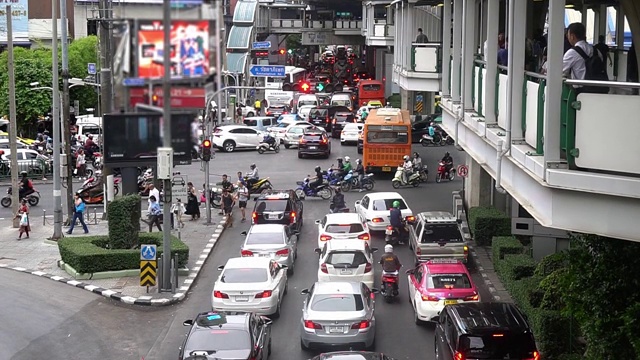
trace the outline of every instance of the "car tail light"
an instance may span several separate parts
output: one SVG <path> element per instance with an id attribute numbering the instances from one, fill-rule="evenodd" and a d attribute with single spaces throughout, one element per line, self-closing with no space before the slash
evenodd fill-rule
<path id="1" fill-rule="evenodd" d="M 241 250 L 241 256 L 244 257 L 249 257 L 253 256 L 253 252 L 248 250 Z"/>
<path id="2" fill-rule="evenodd" d="M 322 263 L 320 266 L 320 270 L 324 273 L 327 273 L 328 274 L 327 264 L 326 263 Z"/>
<path id="3" fill-rule="evenodd" d="M 290 223 L 292 224 L 296 222 L 296 216 L 297 216 L 296 212 L 293 212 L 293 210 L 290 214 Z"/>
<path id="4" fill-rule="evenodd" d="M 322 325 L 319 324 L 309 320 L 305 320 L 304 323 L 304 327 L 308 329 L 322 329 Z"/>
<path id="5" fill-rule="evenodd" d="M 454 353 L 453 360 L 465 360 L 465 357 L 463 353 L 457 351 Z"/>
<path id="6" fill-rule="evenodd" d="M 380 223 L 384 221 L 384 219 L 382 218 L 373 218 L 372 221 L 374 223 Z"/>
<path id="7" fill-rule="evenodd" d="M 258 214 L 255 212 L 253 212 L 252 215 L 252 224 L 256 224 L 257 222 Z"/>
<path id="8" fill-rule="evenodd" d="M 416 255 L 419 256 L 421 255 L 421 251 L 420 247 L 416 247 Z"/>
<path id="9" fill-rule="evenodd" d="M 436 302 L 440 300 L 438 297 L 432 295 L 426 294 L 422 294 L 422 301 L 436 301 Z"/>
<path id="10" fill-rule="evenodd" d="M 366 263 L 364 272 L 367 273 L 371 272 L 372 270 L 372 264 L 370 263 Z"/>
<path id="11" fill-rule="evenodd" d="M 398 281 L 398 277 L 396 276 L 388 276 L 383 275 L 382 278 L 382 282 L 386 282 L 395 283 Z"/>
<path id="12" fill-rule="evenodd" d="M 341 132 L 341 135 L 345 133 L 345 131 L 343 129 Z"/>
<path id="13" fill-rule="evenodd" d="M 415 221 L 415 217 L 413 216 L 407 216 L 406 219 L 406 221 L 411 222 Z"/>
<path id="14" fill-rule="evenodd" d="M 272 296 L 272 292 L 271 290 L 267 290 L 256 294 L 255 297 L 256 298 L 268 298 Z"/>
<path id="15" fill-rule="evenodd" d="M 228 295 L 219 291 L 214 291 L 213 294 L 215 298 L 226 299 L 230 298 L 229 297 Z"/>
<path id="16" fill-rule="evenodd" d="M 351 329 L 368 329 L 370 326 L 370 321 L 366 320 L 364 320 L 357 323 L 354 323 L 351 327 Z"/>
<path id="17" fill-rule="evenodd" d="M 322 234 L 320 237 L 320 240 L 323 241 L 327 241 L 332 239 L 332 237 L 326 234 Z"/>
<path id="18" fill-rule="evenodd" d="M 288 256 L 289 254 L 289 250 L 287 249 L 284 249 L 280 250 L 276 252 L 276 256 Z"/>
<path id="19" fill-rule="evenodd" d="M 332 123 L 335 124 L 336 124 L 336 119 L 333 119 Z"/>
<path id="20" fill-rule="evenodd" d="M 370 238 L 369 234 L 365 233 L 360 235 L 359 234 L 358 239 L 363 240 L 370 240 Z"/>
<path id="21" fill-rule="evenodd" d="M 299 142 L 301 144 L 307 143 L 305 142 L 307 141 L 303 138 L 301 138 Z"/>
<path id="22" fill-rule="evenodd" d="M 273 113 L 269 111 L 265 113 L 267 114 L 265 115 L 270 115 Z"/>
<path id="23" fill-rule="evenodd" d="M 478 301 L 479 299 L 479 295 L 477 294 L 469 296 L 468 296 L 463 299 L 466 301 Z"/>

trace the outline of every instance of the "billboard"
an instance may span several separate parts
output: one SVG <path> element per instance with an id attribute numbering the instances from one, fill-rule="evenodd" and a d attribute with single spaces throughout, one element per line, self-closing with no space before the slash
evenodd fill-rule
<path id="1" fill-rule="evenodd" d="M 208 75 L 210 64 L 209 30 L 210 26 L 209 21 L 172 21 L 170 54 L 171 62 L 171 75 L 179 77 L 200 77 Z M 137 30 L 137 76 L 141 78 L 158 78 L 164 75 L 163 57 L 164 59 L 163 28 L 162 21 L 140 21 Z"/>
<path id="2" fill-rule="evenodd" d="M 151 113 L 126 113 L 124 114 L 105 114 L 103 123 L 104 127 L 103 133 L 104 141 L 104 164 L 113 167 L 140 166 L 155 166 L 157 162 L 157 148 L 163 146 L 163 122 L 161 114 Z M 174 165 L 191 164 L 191 153 L 193 146 L 191 132 L 191 125 L 196 115 L 192 113 L 172 113 L 171 117 L 172 147 L 174 151 Z"/>
<path id="3" fill-rule="evenodd" d="M 205 108 L 205 88 L 193 88 L 185 86 L 172 85 L 170 99 L 172 109 L 201 109 Z M 135 108 L 136 103 L 145 104 L 145 96 L 148 100 L 148 89 L 140 87 L 131 87 L 129 90 L 129 99 L 131 107 Z M 158 99 L 156 106 L 162 107 L 164 102 L 163 95 L 163 89 L 159 86 L 154 88 L 153 95 L 156 95 Z"/>
<path id="4" fill-rule="evenodd" d="M 0 43 L 5 44 L 7 43 L 7 21 L 6 6 L 11 5 L 12 28 L 13 34 L 13 41 L 19 43 L 30 42 L 29 37 L 29 33 L 28 0 L 0 0 Z"/>

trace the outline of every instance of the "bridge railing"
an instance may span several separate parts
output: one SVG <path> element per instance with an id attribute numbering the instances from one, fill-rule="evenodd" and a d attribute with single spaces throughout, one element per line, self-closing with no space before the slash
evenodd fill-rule
<path id="1" fill-rule="evenodd" d="M 374 24 L 373 27 L 373 32 L 374 33 L 369 36 L 378 37 L 393 37 L 395 33 L 395 29 L 394 25 L 384 24 Z"/>
<path id="2" fill-rule="evenodd" d="M 441 43 L 413 43 L 411 47 L 411 71 L 426 73 L 440 73 L 442 68 Z"/>
<path id="3" fill-rule="evenodd" d="M 361 30 L 362 26 L 362 21 L 358 20 L 320 20 L 286 19 L 271 19 L 270 24 L 272 28 L 297 29 L 305 28 L 310 29 L 320 29 L 357 30 Z"/>

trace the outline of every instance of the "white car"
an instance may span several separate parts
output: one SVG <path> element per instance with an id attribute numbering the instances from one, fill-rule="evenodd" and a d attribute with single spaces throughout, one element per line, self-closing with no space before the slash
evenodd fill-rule
<path id="1" fill-rule="evenodd" d="M 325 243 L 330 240 L 359 240 L 365 242 L 370 245 L 371 238 L 368 227 L 363 217 L 356 213 L 335 213 L 326 215 L 320 220 L 316 220 L 316 224 L 318 225 L 318 248 L 323 248 L 324 244 Z"/>
<path id="2" fill-rule="evenodd" d="M 364 125 L 363 123 L 346 123 L 341 133 L 340 139 L 341 141 L 341 145 L 348 144 L 348 143 L 353 144 L 357 144 L 359 136 L 363 129 Z"/>
<path id="3" fill-rule="evenodd" d="M 222 271 L 214 285 L 212 296 L 212 310 L 217 311 L 242 311 L 253 312 L 260 315 L 270 315 L 279 316 L 282 300 L 287 290 L 287 267 L 279 264 L 276 260 L 265 257 L 242 257 L 228 259 L 226 265 L 217 268 Z"/>
<path id="4" fill-rule="evenodd" d="M 231 152 L 238 148 L 248 148 L 255 149 L 262 140 L 264 136 L 263 133 L 253 128 L 243 125 L 224 125 L 216 128 L 213 134 L 212 141 L 213 145 L 220 149 L 224 150 L 226 152 Z"/>
<path id="5" fill-rule="evenodd" d="M 390 210 L 392 207 L 394 201 L 399 201 L 401 213 L 404 219 L 413 221 L 414 217 L 413 213 L 402 196 L 396 192 L 376 192 L 365 195 L 361 200 L 355 202 L 356 213 L 360 214 L 371 231 L 384 231 L 389 224 L 390 226 Z"/>
<path id="6" fill-rule="evenodd" d="M 331 240 L 326 242 L 323 248 L 317 248 L 316 252 L 320 255 L 318 273 L 318 282 L 342 281 L 347 282 L 362 282 L 370 288 L 373 288 L 374 280 L 374 262 L 373 253 L 378 250 L 375 248 L 370 248 L 368 242 L 357 240 Z"/>
<path id="7" fill-rule="evenodd" d="M 258 111 L 253 107 L 248 105 L 238 104 L 237 106 L 241 109 L 242 113 L 242 117 L 253 117 L 257 115 L 260 115 Z"/>
<path id="8" fill-rule="evenodd" d="M 284 148 L 288 149 L 293 146 L 297 146 L 299 142 L 301 137 L 303 136 L 304 130 L 314 125 L 304 125 L 294 125 L 287 127 L 282 137 L 282 141 L 284 144 Z"/>
<path id="9" fill-rule="evenodd" d="M 269 128 L 266 130 L 273 136 L 277 138 L 283 139 L 285 133 L 290 126 L 309 125 L 314 125 L 306 121 L 295 121 L 286 119 L 276 125 Z"/>
<path id="10" fill-rule="evenodd" d="M 308 120 L 311 109 L 312 109 L 318 106 L 310 105 L 303 105 L 298 108 L 298 114 L 302 119 L 307 120 Z"/>

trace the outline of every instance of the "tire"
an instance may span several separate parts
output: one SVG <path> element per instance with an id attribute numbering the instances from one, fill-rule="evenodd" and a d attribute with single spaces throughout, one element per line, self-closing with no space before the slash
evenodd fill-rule
<path id="1" fill-rule="evenodd" d="M 228 140 L 223 143 L 223 148 L 225 152 L 232 152 L 234 151 L 236 146 L 235 142 L 231 140 Z"/>
<path id="2" fill-rule="evenodd" d="M 279 153 L 280 151 L 280 147 L 278 144 L 274 149 L 275 153 Z"/>
<path id="3" fill-rule="evenodd" d="M 374 183 L 370 181 L 366 181 L 362 186 L 364 189 L 369 191 L 373 190 L 374 186 Z"/>
<path id="4" fill-rule="evenodd" d="M 247 117 L 253 117 L 255 114 L 252 112 L 248 112 L 246 116 Z"/>
<path id="5" fill-rule="evenodd" d="M 305 351 L 308 351 L 309 349 L 303 342 L 301 338 L 300 343 L 300 348 Z"/>
<path id="6" fill-rule="evenodd" d="M 303 158 L 303 156 L 299 151 L 298 153 L 298 158 L 301 159 Z"/>
<path id="7" fill-rule="evenodd" d="M 258 153 L 261 154 L 263 154 L 265 152 L 263 148 L 261 147 L 258 148 Z"/>
<path id="8" fill-rule="evenodd" d="M 30 206 L 37 206 L 39 202 L 39 197 L 35 196 L 32 196 L 28 197 L 28 202 Z"/>
<path id="9" fill-rule="evenodd" d="M 427 147 L 428 145 L 428 141 L 423 139 L 420 141 L 420 142 L 423 147 Z"/>
<path id="10" fill-rule="evenodd" d="M 341 190 L 344 192 L 348 192 L 352 189 L 352 185 L 351 181 L 343 181 L 340 186 Z"/>
<path id="11" fill-rule="evenodd" d="M 452 181 L 455 179 L 455 173 L 454 171 L 450 171 L 449 176 L 449 180 Z"/>
<path id="12" fill-rule="evenodd" d="M 212 204 L 213 207 L 218 209 L 221 208 L 221 204 L 222 200 L 220 195 L 216 194 L 214 194 Z"/>
<path id="13" fill-rule="evenodd" d="M 303 190 L 301 189 L 296 189 L 295 192 L 297 196 L 301 199 L 304 199 L 305 198 L 305 194 Z"/>
<path id="14" fill-rule="evenodd" d="M 293 276 L 295 271 L 295 260 L 291 267 L 287 268 L 287 275 L 289 276 Z"/>
<path id="15" fill-rule="evenodd" d="M 437 174 L 435 179 L 436 183 L 440 183 L 441 181 L 441 175 L 439 174 Z"/>
<path id="16" fill-rule="evenodd" d="M 323 188 L 317 192 L 317 195 L 323 199 L 323 200 L 327 200 L 331 198 L 332 196 L 332 191 L 327 188 Z"/>
<path id="17" fill-rule="evenodd" d="M 399 189 L 401 185 L 402 184 L 398 181 L 392 181 L 392 185 L 394 189 Z"/>
<path id="18" fill-rule="evenodd" d="M 94 170 L 89 168 L 87 168 L 86 170 L 85 168 L 85 173 L 86 177 L 93 177 L 94 173 Z"/>
<path id="19" fill-rule="evenodd" d="M 281 314 L 281 303 L 282 299 L 279 299 L 276 311 L 275 313 L 271 315 L 271 318 L 279 318 Z"/>
<path id="20" fill-rule="evenodd" d="M 284 144 L 285 149 L 290 149 L 291 145 L 289 144 Z"/>
<path id="21" fill-rule="evenodd" d="M 414 187 L 418 187 L 420 185 L 420 181 L 418 180 L 417 180 L 413 182 L 412 185 Z"/>
<path id="22" fill-rule="evenodd" d="M 12 201 L 10 197 L 6 196 L 0 200 L 0 205 L 1 205 L 6 208 L 10 207 L 12 203 Z"/>

